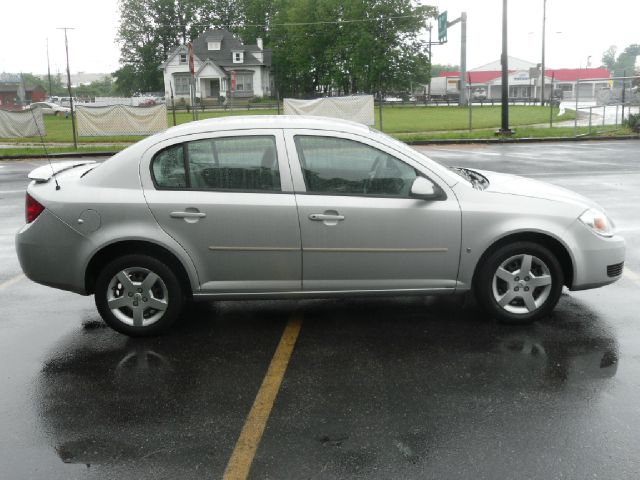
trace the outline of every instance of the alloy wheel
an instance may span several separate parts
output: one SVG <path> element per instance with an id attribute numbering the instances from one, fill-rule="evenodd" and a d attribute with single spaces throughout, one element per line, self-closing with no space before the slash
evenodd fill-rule
<path id="1" fill-rule="evenodd" d="M 510 257 L 501 263 L 493 275 L 492 286 L 493 297 L 499 307 L 513 314 L 528 314 L 534 312 L 544 305 L 552 290 L 552 277 L 548 266 L 537 256 L 529 254 L 518 254 Z"/>
<path id="2" fill-rule="evenodd" d="M 169 296 L 167 286 L 160 276 L 148 269 L 141 267 L 132 267 L 121 270 L 111 278 L 107 290 L 107 304 L 113 315 L 124 324 L 137 327 L 144 327 L 154 324 L 162 318 L 168 307 Z"/>

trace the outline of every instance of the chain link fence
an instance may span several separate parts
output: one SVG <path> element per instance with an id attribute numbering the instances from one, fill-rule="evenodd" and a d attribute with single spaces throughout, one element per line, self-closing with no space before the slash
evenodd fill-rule
<path id="1" fill-rule="evenodd" d="M 40 108 L 34 108 L 23 111 L 16 111 L 0 110 L 0 138 L 12 138 L 46 136 L 46 132 L 42 109 Z"/>
<path id="2" fill-rule="evenodd" d="M 589 134 L 605 129 L 612 130 L 627 124 L 630 116 L 640 114 L 640 75 L 633 76 L 613 77 L 609 79 L 600 79 L 608 83 L 608 88 L 603 88 L 590 92 L 584 87 L 587 83 L 578 79 L 575 98 L 575 104 L 576 117 L 574 123 L 574 135 L 577 135 L 579 126 L 587 126 Z M 584 92 L 582 96 L 586 96 L 589 100 L 582 100 L 580 93 Z"/>
<path id="3" fill-rule="evenodd" d="M 92 106 L 78 105 L 76 109 L 78 125 L 78 135 L 87 137 L 108 136 L 150 135 L 165 130 L 167 126 L 167 111 L 164 104 L 145 107 L 137 107 L 122 105 L 100 106 Z"/>

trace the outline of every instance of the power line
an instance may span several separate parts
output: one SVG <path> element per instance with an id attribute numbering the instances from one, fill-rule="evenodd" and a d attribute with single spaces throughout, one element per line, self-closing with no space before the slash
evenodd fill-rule
<path id="1" fill-rule="evenodd" d="M 330 24 L 355 23 L 378 22 L 387 20 L 404 19 L 414 18 L 417 19 L 421 19 L 425 17 L 425 15 L 400 15 L 396 16 L 391 16 L 374 18 L 358 19 L 333 20 L 309 22 L 292 22 L 263 24 L 251 24 L 243 23 L 225 24 L 226 29 L 235 27 L 239 28 L 254 27 L 270 28 L 282 26 L 306 26 Z M 178 24 L 174 27 L 207 27 L 211 24 L 196 24 L 184 25 Z"/>

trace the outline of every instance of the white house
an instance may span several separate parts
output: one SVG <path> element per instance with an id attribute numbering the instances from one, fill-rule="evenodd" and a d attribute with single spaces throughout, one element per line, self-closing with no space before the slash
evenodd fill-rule
<path id="1" fill-rule="evenodd" d="M 263 48 L 262 39 L 258 38 L 256 45 L 245 45 L 227 30 L 208 30 L 193 41 L 195 80 L 195 96 L 203 100 L 217 100 L 221 97 L 241 98 L 270 96 L 272 91 L 272 81 L 270 73 L 271 59 L 271 50 Z M 169 98 L 172 87 L 175 99 L 184 99 L 188 104 L 190 101 L 190 79 L 188 46 L 180 45 L 171 51 L 161 67 L 164 73 L 165 96 Z"/>

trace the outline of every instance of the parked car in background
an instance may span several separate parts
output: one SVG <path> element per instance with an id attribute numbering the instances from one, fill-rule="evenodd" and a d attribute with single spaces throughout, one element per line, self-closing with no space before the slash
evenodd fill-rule
<path id="1" fill-rule="evenodd" d="M 16 250 L 24 273 L 36 282 L 85 295 L 94 294 L 97 308 L 106 322 L 117 331 L 134 336 L 157 334 L 178 320 L 186 300 L 290 298 L 368 295 L 435 295 L 474 292 L 481 306 L 494 317 L 507 322 L 526 323 L 548 315 L 558 302 L 564 285 L 573 291 L 598 287 L 621 279 L 626 247 L 606 213 L 597 204 L 569 190 L 521 177 L 466 168 L 446 168 L 403 143 L 364 125 L 332 118 L 293 116 L 248 116 L 205 120 L 177 126 L 142 140 L 100 164 L 77 160 L 44 166 L 30 172 L 26 198 L 26 223 L 16 235 Z"/>
<path id="2" fill-rule="evenodd" d="M 70 108 L 63 106 L 50 102 L 34 102 L 24 108 L 29 109 L 40 108 L 45 115 L 49 115 L 68 116 L 70 112 Z"/>
<path id="3" fill-rule="evenodd" d="M 472 100 L 475 101 L 482 101 L 487 99 L 487 96 L 486 89 L 482 87 L 477 87 L 479 88 L 474 88 L 472 91 Z"/>

